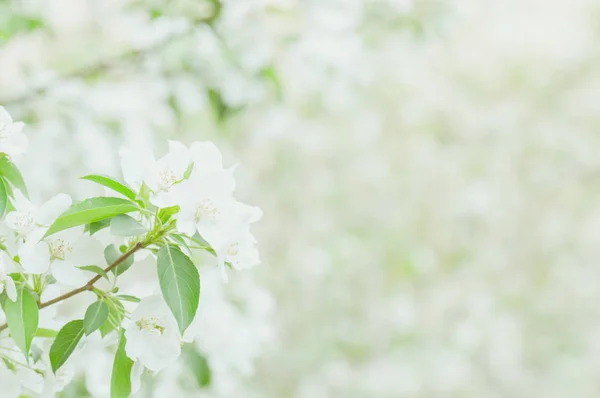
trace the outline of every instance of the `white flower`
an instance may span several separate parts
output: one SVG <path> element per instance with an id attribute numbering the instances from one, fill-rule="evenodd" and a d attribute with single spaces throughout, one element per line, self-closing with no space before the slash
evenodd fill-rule
<path id="1" fill-rule="evenodd" d="M 139 190 L 143 182 L 151 191 L 150 199 L 151 203 L 159 207 L 167 207 L 174 204 L 169 200 L 170 196 L 171 188 L 183 179 L 186 171 L 191 163 L 190 151 L 182 143 L 175 141 L 169 141 L 169 152 L 161 158 L 156 161 L 151 151 L 136 148 L 121 150 L 121 161 L 124 177 L 127 183 L 137 190 Z"/>
<path id="2" fill-rule="evenodd" d="M 5 221 L 8 227 L 14 230 L 22 239 L 27 240 L 30 234 L 39 229 L 47 227 L 62 213 L 69 208 L 72 202 L 71 198 L 65 194 L 58 194 L 39 207 L 34 206 L 19 190 L 14 190 L 14 204 L 15 210 L 7 214 Z"/>
<path id="3" fill-rule="evenodd" d="M 127 356 L 138 361 L 147 368 L 153 371 L 158 371 L 171 364 L 179 357 L 181 350 L 180 338 L 177 324 L 163 299 L 158 294 L 143 299 L 131 315 L 131 322 L 125 333 L 127 339 L 126 348 Z"/>
<path id="4" fill-rule="evenodd" d="M 224 225 L 229 214 L 229 210 L 235 202 L 232 196 L 234 187 L 234 180 L 230 170 L 215 171 L 208 174 L 194 171 L 190 178 L 177 186 L 176 195 L 179 199 L 180 210 L 177 216 L 177 227 L 180 232 L 192 236 L 198 231 L 211 244 L 210 238 L 217 234 L 218 229 Z"/>
<path id="5" fill-rule="evenodd" d="M 90 275 L 88 271 L 84 271 L 78 268 L 79 266 L 103 264 L 104 260 L 103 248 L 101 243 L 93 237 L 83 233 L 83 227 L 76 227 L 54 234 L 40 241 L 32 237 L 41 238 L 44 232 L 43 228 L 37 233 L 31 235 L 31 239 L 20 248 L 19 255 L 23 268 L 32 273 L 42 273 L 46 271 L 51 263 L 52 273 L 59 283 L 71 286 L 78 286 L 87 282 Z"/>
<path id="6" fill-rule="evenodd" d="M 24 124 L 21 122 L 14 122 L 4 107 L 0 106 L 0 152 L 5 153 L 10 157 L 17 156 L 25 152 L 28 144 L 28 139 L 22 131 Z"/>
<path id="7" fill-rule="evenodd" d="M 48 227 L 59 215 L 69 208 L 71 204 L 71 199 L 68 195 L 62 194 L 58 194 L 39 207 L 34 206 L 20 191 L 14 190 L 14 202 L 15 210 L 7 214 L 5 222 L 8 227 L 14 230 L 17 234 L 25 243 L 18 249 L 18 253 L 21 260 L 21 264 L 27 272 L 31 273 L 40 274 L 46 272 L 50 264 L 48 250 L 40 241 Z"/>
<path id="8" fill-rule="evenodd" d="M 86 234 L 79 228 L 75 228 L 52 235 L 45 240 L 48 244 L 52 265 L 52 274 L 60 283 L 71 286 L 79 286 L 87 282 L 92 275 L 87 271 L 84 271 L 76 267 L 88 265 L 102 265 L 105 261 L 103 248 L 101 243 L 96 239 Z"/>
<path id="9" fill-rule="evenodd" d="M 256 240 L 249 230 L 245 230 L 240 233 L 231 237 L 230 241 L 219 247 L 213 247 L 215 250 L 220 264 L 226 262 L 230 263 L 232 267 L 239 270 L 244 269 L 248 269 L 260 263 L 259 253 L 256 247 Z"/>
<path id="10" fill-rule="evenodd" d="M 262 217 L 262 213 L 259 208 L 246 205 L 237 201 L 233 197 L 233 192 L 235 188 L 233 173 L 235 166 L 228 169 L 223 169 L 221 155 L 218 150 L 213 144 L 205 142 L 196 142 L 190 148 L 194 162 L 194 169 L 189 179 L 182 182 L 172 190 L 180 206 L 180 210 L 177 216 L 177 227 L 180 232 L 192 236 L 197 232 L 213 247 L 217 253 L 222 272 L 223 279 L 227 280 L 224 268 L 225 262 L 230 262 L 236 269 L 249 268 L 259 263 L 258 252 L 255 247 L 255 238 L 250 234 L 248 226 Z"/>
<path id="11" fill-rule="evenodd" d="M 260 263 L 258 252 L 255 247 L 256 241 L 249 231 L 249 225 L 261 218 L 262 212 L 259 208 L 243 204 L 231 198 L 203 197 L 199 195 L 200 201 L 194 206 L 182 205 L 177 221 L 177 226 L 180 231 L 191 236 L 198 232 L 211 246 L 216 252 L 223 279 L 227 281 L 224 265 L 228 261 L 237 269 L 246 269 Z M 206 212 L 206 203 L 210 203 L 211 211 Z M 190 194 L 189 198 L 194 198 Z"/>
<path id="12" fill-rule="evenodd" d="M 9 261 L 8 256 L 4 251 L 0 255 L 0 295 L 5 291 L 9 299 L 16 302 L 17 296 L 16 286 L 13 280 L 8 274 L 7 261 Z"/>

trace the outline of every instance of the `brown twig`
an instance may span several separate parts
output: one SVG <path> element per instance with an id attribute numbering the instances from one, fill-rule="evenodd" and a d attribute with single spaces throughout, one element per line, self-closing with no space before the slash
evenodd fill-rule
<path id="1" fill-rule="evenodd" d="M 89 291 L 93 289 L 94 285 L 97 281 L 101 279 L 101 275 L 97 275 L 89 281 L 84 285 L 68 292 L 51 300 L 38 304 L 39 309 L 41 309 L 65 300 L 78 294 L 85 291 Z M 136 252 L 144 247 L 144 242 L 139 242 L 131 249 L 127 252 L 123 254 L 118 258 L 114 262 L 104 269 L 105 273 L 109 272 L 120 264 Z M 0 325 L 0 332 L 8 327 L 7 323 Z"/>

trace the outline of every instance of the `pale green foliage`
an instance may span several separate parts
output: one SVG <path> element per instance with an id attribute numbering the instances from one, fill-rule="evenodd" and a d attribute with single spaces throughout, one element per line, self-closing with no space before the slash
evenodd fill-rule
<path id="1" fill-rule="evenodd" d="M 10 182 L 15 188 L 20 190 L 23 194 L 27 196 L 28 191 L 21 173 L 15 164 L 6 156 L 0 154 L 0 174 L 2 178 Z"/>
<path id="2" fill-rule="evenodd" d="M 24 354 L 28 359 L 32 341 L 38 327 L 38 322 L 39 316 L 37 302 L 28 289 L 19 289 L 17 292 L 17 300 L 14 302 L 5 297 L 2 306 L 5 313 L 8 326 L 11 336 L 19 348 Z"/>
<path id="3" fill-rule="evenodd" d="M 162 247 L 158 253 L 157 266 L 158 276 L 162 292 L 165 299 L 177 321 L 179 329 L 182 334 L 190 324 L 194 318 L 198 305 L 200 293 L 200 278 L 197 269 L 190 259 L 176 246 L 167 244 Z"/>
<path id="4" fill-rule="evenodd" d="M 118 181 L 112 177 L 100 175 L 95 175 L 93 174 L 82 177 L 82 179 L 88 180 L 99 184 L 109 188 L 116 192 L 120 193 L 131 200 L 136 200 L 136 193 L 130 188 L 123 183 Z"/>
<path id="5" fill-rule="evenodd" d="M 44 236 L 46 237 L 63 230 L 81 225 L 84 225 L 108 219 L 113 217 L 119 215 L 139 210 L 137 204 L 128 200 L 110 197 L 95 197 L 83 201 L 74 205 L 59 217 L 50 227 Z"/>
<path id="6" fill-rule="evenodd" d="M 131 372 L 133 364 L 133 361 L 127 357 L 125 350 L 126 340 L 124 333 L 121 333 L 118 346 L 113 365 L 111 381 L 111 398 L 127 398 L 131 392 Z"/>
<path id="7" fill-rule="evenodd" d="M 100 300 L 89 306 L 85 314 L 84 321 L 84 330 L 86 335 L 90 334 L 99 328 L 107 319 L 109 314 L 109 310 L 107 305 L 104 301 Z"/>
<path id="8" fill-rule="evenodd" d="M 51 347 L 49 355 L 53 372 L 55 372 L 64 364 L 75 349 L 84 334 L 84 320 L 73 320 L 65 325 L 58 333 Z"/>

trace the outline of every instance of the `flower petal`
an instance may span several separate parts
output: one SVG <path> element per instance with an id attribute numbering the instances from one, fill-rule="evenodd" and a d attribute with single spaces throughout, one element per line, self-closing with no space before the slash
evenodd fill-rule
<path id="1" fill-rule="evenodd" d="M 172 169 L 179 179 L 183 178 L 183 175 L 189 166 L 191 162 L 191 158 L 189 149 L 184 145 L 180 142 L 171 140 L 169 143 L 169 152 L 162 158 L 158 162 L 159 164 L 164 165 L 168 165 Z"/>
<path id="2" fill-rule="evenodd" d="M 73 251 L 65 258 L 76 266 L 81 266 L 93 264 L 103 264 L 105 260 L 104 255 L 104 249 L 101 242 L 93 237 L 85 235 L 80 235 L 79 238 L 73 240 L 74 244 Z"/>
<path id="3" fill-rule="evenodd" d="M 133 365 L 131 372 L 130 378 L 131 386 L 131 393 L 134 394 L 141 388 L 141 378 L 144 368 L 140 361 L 136 361 Z"/>
<path id="4" fill-rule="evenodd" d="M 228 283 L 228 277 L 226 272 L 225 263 L 225 257 L 223 253 L 221 253 L 217 252 L 217 258 L 218 266 L 220 271 L 221 277 L 224 283 Z"/>
<path id="5" fill-rule="evenodd" d="M 67 195 L 62 193 L 53 197 L 42 205 L 39 208 L 35 214 L 35 219 L 39 224 L 47 226 L 51 225 L 58 217 L 70 207 L 72 203 L 72 199 Z"/>
<path id="6" fill-rule="evenodd" d="M 65 285 L 72 286 L 80 286 L 88 282 L 88 278 L 86 272 L 78 268 L 72 263 L 68 261 L 60 260 L 54 260 L 52 264 L 52 274 L 56 279 L 59 282 Z"/>
<path id="7" fill-rule="evenodd" d="M 5 126 L 9 125 L 13 123 L 13 120 L 9 113 L 8 113 L 4 107 L 0 106 L 0 127 L 4 125 Z"/>
<path id="8" fill-rule="evenodd" d="M 41 274 L 47 271 L 50 265 L 50 254 L 48 246 L 46 242 L 39 242 L 35 240 L 30 240 L 21 246 L 18 252 L 20 259 L 20 263 L 27 272 L 35 274 Z"/>
<path id="9" fill-rule="evenodd" d="M 142 147 L 140 148 L 125 148 L 120 151 L 121 165 L 123 172 L 123 176 L 126 182 L 135 190 L 139 190 L 145 179 L 146 181 L 149 170 L 154 170 L 156 162 L 152 151 L 146 147 Z"/>
<path id="10" fill-rule="evenodd" d="M 215 144 L 209 141 L 203 141 L 201 142 L 195 142 L 191 145 L 190 150 L 192 158 L 195 164 L 195 168 L 200 171 L 215 171 L 222 168 L 222 156 Z"/>
<path id="11" fill-rule="evenodd" d="M 14 201 L 13 203 L 16 210 L 20 212 L 24 212 L 26 213 L 35 211 L 36 207 L 24 196 L 20 190 L 16 189 L 15 188 L 13 192 L 14 196 Z"/>

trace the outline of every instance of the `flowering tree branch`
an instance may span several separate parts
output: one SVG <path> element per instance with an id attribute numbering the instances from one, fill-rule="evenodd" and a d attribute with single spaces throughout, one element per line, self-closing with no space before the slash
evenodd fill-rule
<path id="1" fill-rule="evenodd" d="M 134 147 L 121 150 L 124 182 L 106 175 L 90 174 L 81 178 L 116 192 L 119 196 L 97 196 L 74 202 L 67 194 L 57 194 L 39 207 L 29 200 L 24 179 L 10 157 L 23 153 L 26 140 L 22 133 L 23 123 L 14 121 L 0 106 L 0 130 L 3 134 L 0 154 L 0 216 L 8 228 L 7 235 L 17 243 L 14 252 L 0 243 L 0 302 L 6 321 L 0 330 L 10 329 L 8 353 L 1 353 L 0 369 L 15 377 L 14 370 L 22 364 L 44 377 L 50 390 L 59 391 L 53 379 L 56 372 L 67 363 L 80 341 L 97 332 L 103 338 L 114 331 L 119 334 L 111 383 L 111 396 L 127 397 L 132 393 L 131 372 L 134 361 L 156 373 L 180 356 L 183 336 L 199 336 L 193 324 L 200 301 L 200 274 L 191 250 L 203 250 L 214 255 L 226 281 L 225 265 L 235 269 L 246 269 L 260 263 L 256 242 L 249 226 L 261 218 L 261 209 L 237 201 L 234 196 L 233 168 L 224 168 L 219 148 L 209 142 L 194 142 L 189 147 L 177 141 L 169 141 L 169 151 L 159 159 Z M 133 253 L 149 246 L 153 247 L 160 293 L 144 297 L 116 294 L 120 288 L 115 282 L 110 291 L 103 291 L 94 285 L 110 271 L 126 272 L 134 262 Z M 39 327 L 41 309 L 64 301 L 86 291 L 93 291 L 98 299 L 88 306 L 83 318 L 70 320 L 57 331 Z M 47 287 L 73 286 L 82 285 L 46 302 L 39 300 Z M 92 235 L 108 226 L 108 233 L 121 241 L 107 246 Z M 47 353 L 32 345 L 35 336 L 53 338 Z M 130 315 L 123 304 L 124 300 L 138 304 Z M 96 265 L 105 262 L 110 265 L 103 269 Z M 87 271 L 96 273 L 90 280 Z M 119 247 L 127 248 L 123 254 Z M 5 375 L 0 374 L 4 384 Z"/>
<path id="2" fill-rule="evenodd" d="M 53 299 L 39 304 L 38 307 L 41 309 L 52 305 L 65 300 L 78 294 L 85 291 L 89 291 L 93 289 L 94 285 L 97 281 L 101 279 L 101 275 L 97 275 L 89 281 L 84 285 L 78 288 L 72 290 L 64 294 Z M 104 269 L 105 273 L 109 272 L 127 259 L 136 252 L 141 249 L 145 246 L 143 242 L 139 242 L 131 249 L 119 257 L 112 263 Z M 0 325 L 0 332 L 8 327 L 7 323 Z"/>

